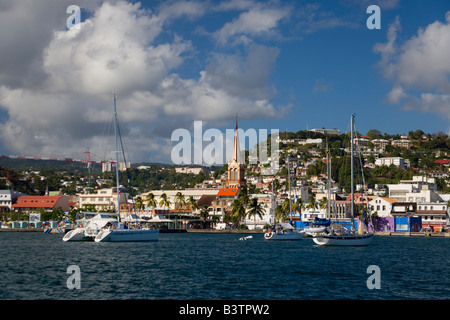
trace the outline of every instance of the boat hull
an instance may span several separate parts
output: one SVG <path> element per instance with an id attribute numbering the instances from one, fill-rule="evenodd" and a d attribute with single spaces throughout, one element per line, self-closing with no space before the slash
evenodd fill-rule
<path id="1" fill-rule="evenodd" d="M 285 241 L 292 240 L 299 240 L 303 239 L 304 235 L 304 234 L 299 232 L 295 232 L 279 233 L 274 232 L 270 233 L 266 233 L 263 237 L 267 240 L 276 240 L 280 241 L 287 240 Z"/>
<path id="2" fill-rule="evenodd" d="M 85 228 L 77 228 L 68 232 L 64 235 L 63 240 L 65 242 L 84 241 L 94 241 L 94 238 L 95 237 L 86 235 L 85 230 Z"/>
<path id="3" fill-rule="evenodd" d="M 313 240 L 316 244 L 324 246 L 364 246 L 369 245 L 372 239 L 373 234 L 356 234 L 352 235 L 314 235 Z"/>
<path id="4" fill-rule="evenodd" d="M 106 229 L 100 231 L 97 235 L 94 240 L 96 242 L 130 242 L 153 241 L 158 241 L 159 235 L 159 230 L 145 229 Z"/>

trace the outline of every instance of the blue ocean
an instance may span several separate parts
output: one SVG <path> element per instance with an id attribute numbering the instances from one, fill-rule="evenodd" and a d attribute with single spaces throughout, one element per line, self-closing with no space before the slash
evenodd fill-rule
<path id="1" fill-rule="evenodd" d="M 450 266 L 448 257 L 450 250 L 450 238 L 375 236 L 370 247 L 323 247 L 315 245 L 312 239 L 273 242 L 265 240 L 262 234 L 255 234 L 251 240 L 240 241 L 241 234 L 212 234 L 204 233 L 160 234 L 160 241 L 145 243 L 124 243 L 62 242 L 62 235 L 33 232 L 0 232 L 0 299 L 6 300 L 254 300 L 450 300 Z M 76 266 L 79 271 L 77 281 L 79 288 L 70 288 L 70 277 L 69 266 Z M 378 268 L 377 279 L 373 278 L 370 266 Z M 369 286 L 376 281 L 378 288 Z"/>

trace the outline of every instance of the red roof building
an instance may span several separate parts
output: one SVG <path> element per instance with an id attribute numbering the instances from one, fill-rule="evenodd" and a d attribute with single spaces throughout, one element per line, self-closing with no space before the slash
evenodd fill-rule
<path id="1" fill-rule="evenodd" d="M 17 211 L 17 210 L 28 211 L 41 211 L 39 210 L 51 211 L 57 208 L 61 208 L 65 213 L 71 209 L 69 203 L 71 200 L 71 196 L 31 196 L 27 195 L 25 196 L 21 196 L 17 198 L 17 202 L 13 205 L 13 209 Z"/>

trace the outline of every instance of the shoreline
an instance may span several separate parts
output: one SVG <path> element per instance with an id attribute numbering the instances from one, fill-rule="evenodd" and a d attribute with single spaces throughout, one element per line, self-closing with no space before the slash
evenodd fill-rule
<path id="1" fill-rule="evenodd" d="M 446 237 L 450 238 L 450 233 L 443 233 L 439 232 L 435 233 L 425 232 L 375 232 L 374 235 L 377 236 L 410 237 Z M 201 233 L 224 234 L 264 234 L 265 231 L 261 230 L 225 230 L 203 229 L 188 229 L 187 232 L 182 233 Z M 40 232 L 44 233 L 47 228 L 0 228 L 0 232 Z M 55 234 L 61 234 L 66 233 L 58 231 L 55 227 L 55 229 L 48 233 Z M 66 229 L 60 229 L 62 231 Z"/>

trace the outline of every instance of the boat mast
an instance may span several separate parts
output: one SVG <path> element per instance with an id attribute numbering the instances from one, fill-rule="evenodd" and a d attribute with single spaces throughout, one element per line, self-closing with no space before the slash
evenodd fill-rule
<path id="1" fill-rule="evenodd" d="M 330 219 L 331 217 L 331 210 L 330 206 L 331 200 L 331 177 L 330 170 L 331 172 L 330 158 L 329 153 L 328 142 L 326 139 L 326 152 L 327 172 L 328 188 L 327 195 L 327 216 L 326 218 Z"/>
<path id="2" fill-rule="evenodd" d="M 288 182 L 289 190 L 289 208 L 290 218 L 292 221 L 292 216 L 291 199 L 291 184 L 290 167 L 290 159 L 288 156 L 287 160 L 288 158 L 288 176 L 289 184 Z"/>
<path id="3" fill-rule="evenodd" d="M 117 206 L 118 220 L 120 223 L 120 202 L 119 181 L 119 167 L 118 169 L 119 163 L 119 158 L 118 154 L 119 150 L 118 141 L 117 119 L 116 100 L 116 96 L 114 92 L 114 130 L 115 136 L 116 152 L 116 184 L 117 202 Z"/>
<path id="4" fill-rule="evenodd" d="M 354 121 L 354 115 L 351 115 L 351 228 L 353 231 L 354 227 L 354 167 L 354 158 L 353 160 L 354 154 L 354 143 L 353 139 Z"/>

